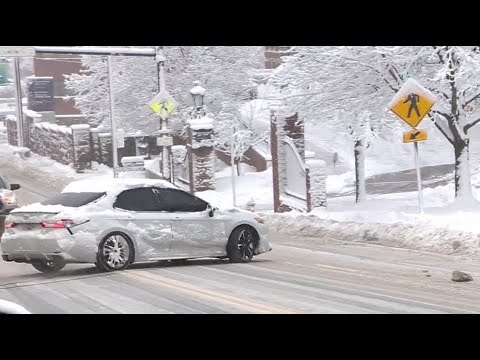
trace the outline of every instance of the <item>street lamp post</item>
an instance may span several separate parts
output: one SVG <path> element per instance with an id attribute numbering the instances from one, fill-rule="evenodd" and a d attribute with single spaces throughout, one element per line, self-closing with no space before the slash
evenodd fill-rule
<path id="1" fill-rule="evenodd" d="M 203 107 L 204 103 L 205 90 L 201 85 L 200 81 L 194 81 L 194 83 L 195 87 L 190 90 L 190 93 L 193 99 L 195 110 L 194 117 L 199 118 L 203 115 L 204 115 Z"/>

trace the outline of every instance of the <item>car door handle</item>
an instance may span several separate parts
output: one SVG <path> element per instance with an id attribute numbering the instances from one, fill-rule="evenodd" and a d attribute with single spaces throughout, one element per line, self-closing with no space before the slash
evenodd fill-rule
<path id="1" fill-rule="evenodd" d="M 180 221 L 181 219 L 181 217 L 173 217 L 172 220 L 175 221 Z"/>

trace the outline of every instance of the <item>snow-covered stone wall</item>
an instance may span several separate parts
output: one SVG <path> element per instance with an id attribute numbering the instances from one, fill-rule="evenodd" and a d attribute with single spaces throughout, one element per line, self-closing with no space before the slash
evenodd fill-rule
<path id="1" fill-rule="evenodd" d="M 34 152 L 42 156 L 48 157 L 60 163 L 67 165 L 74 164 L 74 154 L 72 132 L 70 128 L 46 122 L 32 124 L 30 131 L 30 149 Z"/>

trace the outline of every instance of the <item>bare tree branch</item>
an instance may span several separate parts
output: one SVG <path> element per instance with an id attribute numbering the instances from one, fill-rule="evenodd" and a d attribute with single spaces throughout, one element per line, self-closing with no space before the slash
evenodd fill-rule
<path id="1" fill-rule="evenodd" d="M 451 144 L 453 147 L 454 145 L 454 140 L 450 138 L 445 129 L 443 129 L 439 122 L 436 120 L 430 115 L 428 115 L 430 119 L 434 124 L 437 128 Z"/>
<path id="2" fill-rule="evenodd" d="M 480 118 L 477 119 L 470 123 L 464 126 L 464 132 L 466 133 L 473 127 L 480 122 Z"/>
<path id="3" fill-rule="evenodd" d="M 467 105 L 476 99 L 480 97 L 480 92 L 479 92 L 473 96 L 469 99 L 465 101 L 465 105 Z"/>

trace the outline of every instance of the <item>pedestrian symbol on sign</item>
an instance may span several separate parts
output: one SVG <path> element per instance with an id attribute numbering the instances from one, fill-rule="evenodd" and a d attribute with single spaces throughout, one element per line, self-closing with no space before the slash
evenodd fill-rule
<path id="1" fill-rule="evenodd" d="M 408 110 L 408 114 L 407 117 L 410 118 L 411 116 L 412 110 L 416 110 L 415 111 L 418 117 L 420 117 L 420 113 L 418 108 L 418 104 L 420 101 L 420 96 L 414 93 L 410 93 L 404 103 L 406 103 L 410 102 L 410 106 Z"/>

